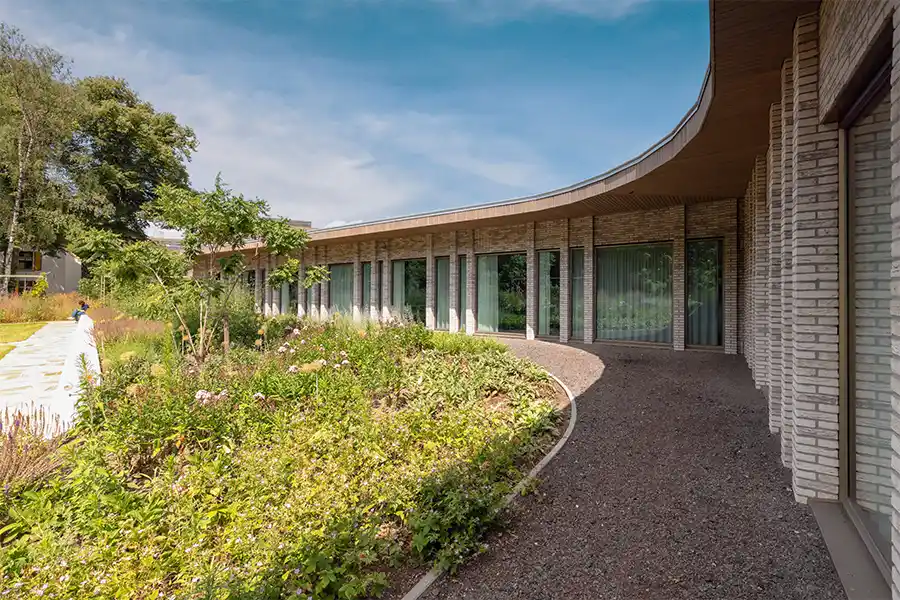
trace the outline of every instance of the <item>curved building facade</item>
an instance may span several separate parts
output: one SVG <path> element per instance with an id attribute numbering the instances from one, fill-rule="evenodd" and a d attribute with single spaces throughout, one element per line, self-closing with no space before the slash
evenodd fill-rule
<path id="1" fill-rule="evenodd" d="M 825 529 L 831 513 L 849 524 L 870 565 L 900 600 L 900 425 L 900 364 L 900 123 L 900 47 L 900 19 L 895 0 L 830 0 L 814 1 L 712 0 L 710 4 L 710 68 L 696 104 L 670 134 L 642 155 L 591 180 L 545 194 L 492 204 L 312 231 L 303 265 L 330 265 L 332 281 L 309 290 L 265 288 L 266 255 L 252 268 L 261 310 L 323 317 L 338 311 L 358 318 L 385 319 L 401 311 L 435 329 L 541 338 L 560 342 L 648 344 L 679 351 L 696 349 L 742 354 L 770 412 L 769 429 L 780 441 L 783 465 L 791 470 L 795 499 L 812 504 Z"/>

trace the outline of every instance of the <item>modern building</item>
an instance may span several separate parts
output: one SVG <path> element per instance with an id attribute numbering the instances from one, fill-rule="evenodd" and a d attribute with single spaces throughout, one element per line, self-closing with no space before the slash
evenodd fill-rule
<path id="1" fill-rule="evenodd" d="M 542 338 L 559 342 L 641 344 L 743 355 L 769 411 L 771 432 L 780 438 L 782 464 L 791 471 L 795 500 L 812 503 L 835 556 L 851 554 L 900 600 L 900 124 L 900 14 L 894 0 L 711 0 L 710 5 L 710 67 L 696 103 L 670 134 L 638 157 L 597 177 L 548 193 L 480 206 L 311 231 L 303 265 L 329 265 L 332 281 L 307 289 L 264 290 L 265 269 L 272 267 L 264 253 L 250 275 L 263 310 L 321 317 L 337 312 L 360 318 L 383 319 L 403 309 L 433 329 Z"/>
<path id="2" fill-rule="evenodd" d="M 42 275 L 46 278 L 48 285 L 48 293 L 67 293 L 77 291 L 82 273 L 82 266 L 80 260 L 70 253 L 62 252 L 54 256 L 36 251 L 16 249 L 13 257 L 12 268 L 12 275 L 9 282 L 9 292 L 16 293 L 23 293 L 31 290 L 34 285 Z"/>

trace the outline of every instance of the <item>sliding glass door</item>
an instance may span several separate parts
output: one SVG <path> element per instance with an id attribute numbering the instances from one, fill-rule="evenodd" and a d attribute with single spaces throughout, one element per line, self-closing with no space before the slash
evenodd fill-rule
<path id="1" fill-rule="evenodd" d="M 392 307 L 395 314 L 407 316 L 420 323 L 425 323 L 426 270 L 426 261 L 422 259 L 392 261 Z"/>
<path id="2" fill-rule="evenodd" d="M 703 346 L 721 346 L 723 337 L 723 320 L 722 301 L 723 297 L 722 274 L 723 257 L 721 240 L 693 240 L 686 243 L 687 265 L 687 304 L 686 308 L 687 344 Z"/>
<path id="3" fill-rule="evenodd" d="M 570 251 L 570 326 L 571 338 L 574 340 L 583 340 L 584 336 L 584 248 L 572 248 Z"/>
<path id="4" fill-rule="evenodd" d="M 509 332 L 524 333 L 526 317 L 526 254 L 494 254 L 478 256 L 476 273 L 477 285 L 477 329 L 481 332 Z"/>
<path id="5" fill-rule="evenodd" d="M 449 309 L 450 293 L 449 289 L 450 281 L 450 257 L 439 257 L 435 259 L 435 272 L 434 276 L 435 286 L 435 328 L 439 330 L 449 330 Z"/>
<path id="6" fill-rule="evenodd" d="M 672 343 L 672 244 L 633 245 L 599 248 L 596 252 L 596 337 L 601 340 L 616 340 L 663 343 Z"/>
<path id="7" fill-rule="evenodd" d="M 361 311 L 363 318 L 368 319 L 370 316 L 371 298 L 371 277 L 372 275 L 371 262 L 364 262 L 361 266 L 361 307 Z"/>
<path id="8" fill-rule="evenodd" d="M 559 270 L 560 264 L 560 251 L 540 251 L 538 255 L 538 336 L 558 336 L 560 328 L 560 274 Z"/>
<path id="9" fill-rule="evenodd" d="M 353 291 L 353 266 L 349 264 L 342 265 L 331 265 L 330 270 L 330 308 L 331 314 L 339 313 L 345 316 L 352 315 Z"/>
<path id="10" fill-rule="evenodd" d="M 458 310 L 459 326 L 459 331 L 466 332 L 466 321 L 468 288 L 467 281 L 468 260 L 466 256 L 459 256 L 459 279 L 458 292 L 459 296 L 458 300 L 459 312 Z"/>

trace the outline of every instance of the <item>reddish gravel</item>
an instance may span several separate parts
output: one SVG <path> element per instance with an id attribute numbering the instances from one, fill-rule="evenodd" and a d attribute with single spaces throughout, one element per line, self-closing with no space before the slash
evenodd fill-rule
<path id="1" fill-rule="evenodd" d="M 542 364 L 568 384 L 577 397 L 578 419 L 572 439 L 542 474 L 543 483 L 533 495 L 518 502 L 511 529 L 490 539 L 490 550 L 461 569 L 456 577 L 443 579 L 424 595 L 426 599 L 694 600 L 707 599 L 841 599 L 845 596 L 811 512 L 792 498 L 788 471 L 781 467 L 777 439 L 768 433 L 765 400 L 754 388 L 742 358 L 718 354 L 600 346 L 573 347 L 541 342 L 511 341 L 513 350 Z"/>

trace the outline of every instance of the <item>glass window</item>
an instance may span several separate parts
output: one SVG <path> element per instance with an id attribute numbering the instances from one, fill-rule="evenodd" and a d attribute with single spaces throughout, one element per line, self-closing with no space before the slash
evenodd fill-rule
<path id="1" fill-rule="evenodd" d="M 361 266 L 362 269 L 361 296 L 362 303 L 361 310 L 363 317 L 368 319 L 370 317 L 371 295 L 371 284 L 372 266 L 371 262 L 364 262 Z"/>
<path id="2" fill-rule="evenodd" d="M 450 294 L 449 290 L 450 278 L 449 267 L 450 269 L 450 261 L 449 257 L 437 257 L 435 261 L 435 328 L 439 330 L 449 330 L 449 306 Z"/>
<path id="3" fill-rule="evenodd" d="M 407 316 L 420 323 L 424 323 L 425 319 L 426 271 L 426 261 L 421 259 L 393 261 L 392 269 L 392 308 L 395 313 Z"/>
<path id="4" fill-rule="evenodd" d="M 543 251 L 538 253 L 538 336 L 558 336 L 560 328 L 560 251 Z"/>
<path id="5" fill-rule="evenodd" d="M 848 255 L 851 270 L 848 277 L 849 291 L 849 412 L 853 415 L 850 444 L 854 467 L 849 480 L 848 498 L 860 509 L 862 520 L 886 563 L 891 564 L 891 412 L 891 268 L 892 264 L 891 247 L 891 114 L 889 97 L 886 96 L 849 129 L 847 139 L 849 212 L 851 216 Z"/>
<path id="6" fill-rule="evenodd" d="M 687 315 L 686 319 L 687 331 L 687 345 L 722 346 L 723 321 L 722 300 L 723 296 L 722 277 L 722 240 L 696 240 L 687 242 Z"/>
<path id="7" fill-rule="evenodd" d="M 352 315 L 353 289 L 353 266 L 349 264 L 342 265 L 332 265 L 330 268 L 330 286 L 329 291 L 330 309 L 332 314 L 339 313 L 346 316 Z"/>
<path id="8" fill-rule="evenodd" d="M 378 261 L 375 275 L 376 279 L 376 296 L 377 300 L 376 307 L 379 320 L 381 317 L 384 304 L 383 301 L 383 288 L 382 284 L 384 264 L 383 261 Z"/>
<path id="9" fill-rule="evenodd" d="M 252 292 L 255 290 L 256 280 L 256 270 L 247 270 L 246 273 L 246 277 L 245 282 L 246 280 L 247 289 Z"/>
<path id="10" fill-rule="evenodd" d="M 579 340 L 583 339 L 584 335 L 584 248 L 574 248 L 570 250 L 570 284 L 571 338 Z"/>
<path id="11" fill-rule="evenodd" d="M 525 254 L 511 254 L 497 255 L 479 255 L 477 262 L 477 329 L 482 332 L 524 332 L 526 320 L 526 281 L 527 263 Z"/>
<path id="12" fill-rule="evenodd" d="M 467 296 L 468 296 L 467 275 L 467 256 L 464 255 L 459 257 L 459 281 L 458 292 L 459 296 L 458 303 L 459 309 L 458 313 L 459 323 L 459 330 L 465 332 L 466 328 Z"/>
<path id="13" fill-rule="evenodd" d="M 16 253 L 17 257 L 16 266 L 16 271 L 30 271 L 35 270 L 35 253 L 31 251 L 19 250 Z"/>
<path id="14" fill-rule="evenodd" d="M 314 287 L 310 286 L 306 291 L 305 298 L 306 296 L 306 310 L 308 314 L 315 310 Z"/>
<path id="15" fill-rule="evenodd" d="M 672 343 L 672 244 L 656 244 L 652 245 L 634 245 L 600 248 L 596 252 L 596 338 L 603 340 L 618 340 Z"/>
<path id="16" fill-rule="evenodd" d="M 289 294 L 288 309 L 290 314 L 297 315 L 298 311 L 298 304 L 299 284 L 295 281 L 293 281 L 288 284 L 288 296 Z"/>

